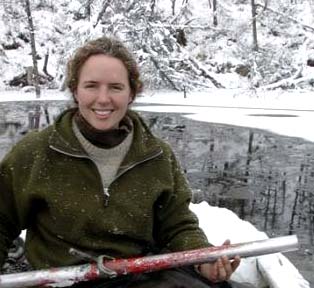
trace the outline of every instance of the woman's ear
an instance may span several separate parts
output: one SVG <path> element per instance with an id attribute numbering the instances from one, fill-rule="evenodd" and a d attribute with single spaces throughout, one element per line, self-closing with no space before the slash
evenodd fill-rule
<path id="1" fill-rule="evenodd" d="M 77 104 L 78 103 L 77 96 L 77 91 L 75 91 L 72 93 L 74 102 L 75 103 Z"/>
<path id="2" fill-rule="evenodd" d="M 133 94 L 130 94 L 129 99 L 128 105 L 131 105 L 133 103 L 134 99 L 135 98 Z"/>

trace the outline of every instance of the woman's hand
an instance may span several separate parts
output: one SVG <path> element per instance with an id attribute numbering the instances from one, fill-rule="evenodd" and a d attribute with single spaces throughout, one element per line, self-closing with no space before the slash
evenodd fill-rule
<path id="1" fill-rule="evenodd" d="M 236 270 L 240 263 L 240 257 L 236 256 L 233 260 L 229 260 L 227 256 L 224 256 L 219 258 L 216 262 L 212 263 L 208 263 L 202 264 L 197 267 L 197 269 L 201 275 L 210 281 L 214 283 L 225 281 L 229 280 L 233 272 Z M 222 244 L 225 245 L 229 245 L 231 241 L 227 240 Z"/>

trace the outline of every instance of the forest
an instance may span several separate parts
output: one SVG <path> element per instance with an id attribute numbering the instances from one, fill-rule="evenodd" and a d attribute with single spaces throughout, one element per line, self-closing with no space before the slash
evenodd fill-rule
<path id="1" fill-rule="evenodd" d="M 147 89 L 167 89 L 179 91 L 205 90 L 209 88 L 280 89 L 300 89 L 313 90 L 314 82 L 314 0 L 308 0 L 165 0 L 114 0 L 32 0 L 1 0 L 0 5 L 0 70 L 1 74 L 0 89 L 26 89 L 30 86 L 36 87 L 36 92 L 39 96 L 40 89 L 64 89 L 64 78 L 67 61 L 75 49 L 87 40 L 104 35 L 117 37 L 128 45 L 137 58 L 145 85 Z"/>

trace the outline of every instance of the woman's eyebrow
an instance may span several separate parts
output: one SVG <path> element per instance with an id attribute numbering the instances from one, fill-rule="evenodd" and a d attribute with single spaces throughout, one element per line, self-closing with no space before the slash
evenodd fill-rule
<path id="1" fill-rule="evenodd" d="M 116 85 L 125 86 L 125 84 L 121 82 L 111 82 L 108 84 L 112 85 Z"/>
<path id="2" fill-rule="evenodd" d="M 84 80 L 83 83 L 96 83 L 99 81 L 91 80 Z"/>

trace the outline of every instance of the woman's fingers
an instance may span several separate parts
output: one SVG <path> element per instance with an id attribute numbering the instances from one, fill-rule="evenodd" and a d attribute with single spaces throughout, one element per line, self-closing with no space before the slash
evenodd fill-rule
<path id="1" fill-rule="evenodd" d="M 226 265 L 225 260 L 226 259 L 220 258 L 217 260 L 218 274 L 217 280 L 218 282 L 227 280 L 228 273 L 226 267 L 227 269 Z"/>
<path id="2" fill-rule="evenodd" d="M 209 277 L 212 282 L 218 282 L 225 281 L 229 280 L 233 272 L 236 270 L 240 263 L 240 257 L 236 256 L 233 260 L 229 260 L 227 256 L 222 256 L 224 257 L 219 258 L 213 266 L 209 274 L 211 276 Z"/>
<path id="3" fill-rule="evenodd" d="M 233 272 L 232 266 L 230 261 L 229 261 L 228 257 L 224 256 L 220 258 L 222 259 L 221 260 L 222 266 L 220 270 L 219 269 L 220 273 L 220 278 L 224 280 L 221 281 L 229 280 L 230 277 Z"/>
<path id="4" fill-rule="evenodd" d="M 208 279 L 213 282 L 220 282 L 229 280 L 233 272 L 237 269 L 240 264 L 240 257 L 238 256 L 231 260 L 229 260 L 227 256 L 223 256 L 219 258 L 218 258 L 216 262 L 214 263 L 209 263 L 203 264 L 199 266 L 199 270 L 202 275 Z M 224 241 L 223 245 L 230 245 L 230 240 L 225 240 L 227 241 Z"/>
<path id="5" fill-rule="evenodd" d="M 231 263 L 232 268 L 233 272 L 239 267 L 241 260 L 239 256 L 235 256 L 235 257 Z"/>
<path id="6" fill-rule="evenodd" d="M 212 282 L 216 282 L 218 278 L 218 267 L 217 262 L 213 263 L 207 263 L 200 265 L 199 270 L 202 276 L 206 278 Z"/>
<path id="7" fill-rule="evenodd" d="M 229 239 L 226 239 L 223 244 L 224 245 L 230 245 L 231 243 Z"/>

